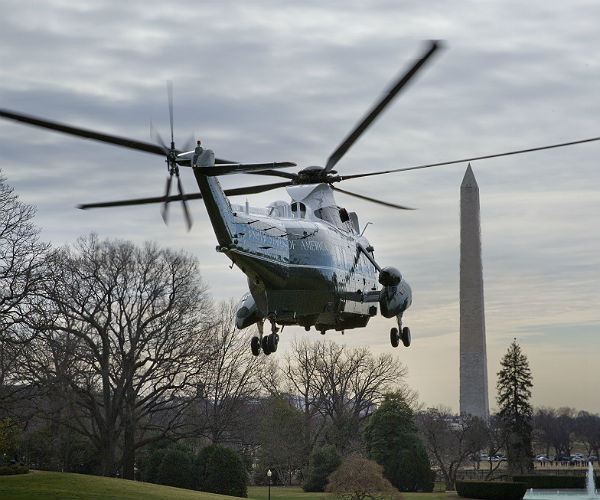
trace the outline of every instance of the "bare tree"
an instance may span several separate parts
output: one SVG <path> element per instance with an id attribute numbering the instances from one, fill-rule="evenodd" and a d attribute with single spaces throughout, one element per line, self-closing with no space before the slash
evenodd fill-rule
<path id="1" fill-rule="evenodd" d="M 24 344 L 31 338 L 23 333 L 30 332 L 19 327 L 28 310 L 28 299 L 37 291 L 44 277 L 41 271 L 45 257 L 49 251 L 49 246 L 39 241 L 39 231 L 33 224 L 35 210 L 32 206 L 22 203 L 12 188 L 5 183 L 5 179 L 0 172 L 0 409 L 7 410 L 7 406 L 23 387 L 17 376 L 17 367 L 20 362 Z"/>
<path id="2" fill-rule="evenodd" d="M 299 394 L 304 414 L 304 430 L 307 453 L 326 430 L 326 439 L 337 447 L 344 454 L 361 445 L 361 425 L 374 410 L 387 392 L 403 390 L 408 394 L 404 381 L 406 369 L 400 362 L 387 353 L 376 357 L 366 348 L 349 348 L 326 341 L 311 343 L 305 340 L 293 345 L 292 350 L 285 359 L 282 370 L 290 391 Z"/>
<path id="3" fill-rule="evenodd" d="M 328 428 L 329 440 L 343 453 L 359 450 L 353 449 L 362 444 L 361 426 L 384 398 L 386 393 L 400 390 L 404 383 L 406 368 L 390 354 L 384 354 L 374 357 L 367 348 L 358 348 L 350 349 L 327 341 L 322 351 L 324 356 L 317 360 L 317 380 L 319 408 L 320 413 L 330 419 L 331 424 Z"/>
<path id="4" fill-rule="evenodd" d="M 575 422 L 576 434 L 579 439 L 585 444 L 588 456 L 594 454 L 598 457 L 600 456 L 600 416 L 597 414 L 592 414 L 586 411 L 580 411 L 577 416 Z"/>
<path id="5" fill-rule="evenodd" d="M 430 408 L 417 415 L 417 423 L 426 448 L 432 462 L 436 464 L 443 475 L 446 489 L 450 490 L 454 489 L 457 472 L 467 460 L 469 456 L 484 448 L 486 443 L 486 431 L 485 424 L 479 419 L 469 415 L 453 418 L 448 409 L 440 408 Z"/>
<path id="6" fill-rule="evenodd" d="M 122 461 L 124 478 L 133 478 L 135 450 L 181 425 L 180 416 L 191 401 L 190 389 L 197 386 L 200 371 L 210 354 L 205 328 L 212 304 L 200 279 L 196 260 L 184 254 L 168 251 L 147 243 L 142 249 L 124 241 L 100 241 L 92 235 L 81 239 L 74 248 L 63 248 L 46 263 L 54 281 L 45 287 L 29 325 L 41 331 L 39 340 L 29 356 L 28 373 L 47 387 L 51 380 L 64 391 L 73 407 L 70 425 L 89 438 L 100 456 L 103 475 L 114 473 L 118 439 L 122 438 Z"/>
<path id="7" fill-rule="evenodd" d="M 292 343 L 291 349 L 286 355 L 282 363 L 281 369 L 286 383 L 285 392 L 298 395 L 302 406 L 303 416 L 303 425 L 304 457 L 306 462 L 323 429 L 325 420 L 314 418 L 319 414 L 321 391 L 317 364 L 317 360 L 323 358 L 325 342 L 311 342 L 305 338 L 298 342 Z"/>
<path id="8" fill-rule="evenodd" d="M 196 418 L 199 432 L 205 435 L 213 444 L 220 444 L 234 439 L 233 433 L 246 424 L 244 407 L 261 394 L 261 376 L 264 359 L 253 356 L 249 347 L 248 334 L 237 329 L 235 325 L 236 306 L 231 300 L 220 304 L 215 315 L 215 320 L 210 329 L 210 339 L 212 356 L 204 366 L 197 389 L 196 406 Z"/>
<path id="9" fill-rule="evenodd" d="M 550 457 L 550 449 L 555 443 L 555 438 L 554 438 L 556 423 L 556 411 L 552 408 L 545 408 L 536 408 L 533 419 L 533 435 L 536 442 L 545 450 L 546 456 Z"/>
<path id="10" fill-rule="evenodd" d="M 506 437 L 506 433 L 501 422 L 496 415 L 492 415 L 488 421 L 480 421 L 485 435 L 485 441 L 484 448 L 488 454 L 487 472 L 485 480 L 492 480 L 494 476 L 499 474 L 503 469 L 501 460 L 493 461 L 491 458 L 498 455 L 501 450 L 506 450 L 507 446 Z M 479 469 L 479 458 L 477 464 Z"/>
<path id="11" fill-rule="evenodd" d="M 566 461 L 570 457 L 574 435 L 576 428 L 576 412 L 573 408 L 563 407 L 558 409 L 550 408 L 538 408 L 534 415 L 533 421 L 534 435 L 537 441 L 546 449 L 548 455 L 551 446 L 557 455 L 565 457 Z"/>

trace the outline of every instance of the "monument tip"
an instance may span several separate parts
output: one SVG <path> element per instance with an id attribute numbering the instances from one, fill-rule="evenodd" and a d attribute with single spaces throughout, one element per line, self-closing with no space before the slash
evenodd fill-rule
<path id="1" fill-rule="evenodd" d="M 461 188 L 466 187 L 478 187 L 473 171 L 471 167 L 471 164 L 469 163 L 464 176 L 463 180 L 461 184 Z"/>

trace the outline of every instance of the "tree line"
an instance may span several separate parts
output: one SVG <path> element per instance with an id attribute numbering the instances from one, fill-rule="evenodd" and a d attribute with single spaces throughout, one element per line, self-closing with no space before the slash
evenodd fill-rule
<path id="1" fill-rule="evenodd" d="M 249 461 L 261 460 L 280 469 L 280 477 L 289 477 L 306 462 L 316 443 L 331 442 L 344 454 L 361 447 L 361 427 L 388 391 L 404 390 L 405 367 L 390 355 L 375 356 L 363 348 L 351 349 L 328 342 L 298 342 L 283 360 L 252 357 L 247 340 L 250 334 L 234 329 L 235 305 L 231 302 L 215 303 L 201 279 L 196 257 L 149 243 L 140 246 L 127 241 L 99 239 L 94 233 L 58 249 L 42 242 L 33 221 L 35 210 L 22 202 L 4 180 L 0 181 L 0 406 L 3 436 L 20 435 L 19 443 L 4 447 L 3 453 L 20 455 L 39 467 L 133 477 L 143 458 L 157 445 L 182 442 L 194 450 L 206 444 L 226 444 L 236 449 Z"/>
<path id="2" fill-rule="evenodd" d="M 373 355 L 367 348 L 350 348 L 326 341 L 305 339 L 294 343 L 284 357 L 253 357 L 247 341 L 254 333 L 235 329 L 235 305 L 231 301 L 215 302 L 201 278 L 196 257 L 149 243 L 138 245 L 122 240 L 103 240 L 94 235 L 83 236 L 73 244 L 57 248 L 42 242 L 33 221 L 35 210 L 22 202 L 0 177 L 0 454 L 0 459 L 22 459 L 39 468 L 153 480 L 169 469 L 165 457 L 184 456 L 193 465 L 208 446 L 222 445 L 237 452 L 257 483 L 265 482 L 268 468 L 282 484 L 302 480 L 306 489 L 324 489 L 328 475 L 338 467 L 344 457 L 366 456 L 382 464 L 386 477 L 399 489 L 426 489 L 432 484 L 430 464 L 434 464 L 449 489 L 473 455 L 506 453 L 514 470 L 524 470 L 531 466 L 534 446 L 549 453 L 570 454 L 574 438 L 584 442 L 587 450 L 599 454 L 600 416 L 568 409 L 530 409 L 531 376 L 525 357 L 516 343 L 510 346 L 499 374 L 498 401 L 501 411 L 486 422 L 467 416 L 457 417 L 445 408 L 420 408 L 416 393 L 405 384 L 406 367 L 390 354 Z M 485 463 L 490 478 L 497 473 L 498 463 Z"/>

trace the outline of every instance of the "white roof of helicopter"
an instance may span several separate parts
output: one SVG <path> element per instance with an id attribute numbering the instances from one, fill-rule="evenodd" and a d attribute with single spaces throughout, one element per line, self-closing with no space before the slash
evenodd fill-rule
<path id="1" fill-rule="evenodd" d="M 292 199 L 292 203 L 297 202 L 302 202 L 314 212 L 314 211 L 324 207 L 333 207 L 337 206 L 333 195 L 333 191 L 329 185 L 325 183 L 318 183 L 320 184 L 294 185 L 286 186 L 286 190 Z"/>

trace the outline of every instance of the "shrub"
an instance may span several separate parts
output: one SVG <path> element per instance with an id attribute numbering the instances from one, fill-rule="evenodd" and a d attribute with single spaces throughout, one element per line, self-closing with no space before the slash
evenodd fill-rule
<path id="1" fill-rule="evenodd" d="M 246 470 L 239 454 L 233 450 L 217 445 L 212 445 L 202 449 L 195 460 L 196 475 L 198 480 L 197 485 L 197 489 L 208 492 L 241 497 L 247 497 L 247 488 L 248 478 Z"/>
<path id="2" fill-rule="evenodd" d="M 503 482 L 481 481 L 464 481 L 456 480 L 456 489 L 459 496 L 468 498 L 490 500 L 521 500 L 527 491 L 527 484 L 520 482 Z"/>
<path id="3" fill-rule="evenodd" d="M 165 449 L 157 449 L 147 458 L 142 461 L 141 466 L 141 477 L 142 481 L 153 483 L 157 483 L 157 473 L 163 458 L 167 450 Z"/>
<path id="4" fill-rule="evenodd" d="M 21 464 L 6 464 L 0 466 L 0 476 L 12 475 L 21 474 L 25 474 L 29 472 L 29 467 L 25 465 Z"/>
<path id="5" fill-rule="evenodd" d="M 513 481 L 526 483 L 527 488 L 544 489 L 582 489 L 586 488 L 586 476 L 568 476 L 546 475 L 519 475 L 517 476 L 513 476 Z M 597 476 L 594 482 L 599 485 Z"/>
<path id="6" fill-rule="evenodd" d="M 158 467 L 156 475 L 156 483 L 183 488 L 193 488 L 192 463 L 190 455 L 183 450 L 174 448 L 166 450 Z"/>
<path id="7" fill-rule="evenodd" d="M 332 493 L 338 497 L 351 500 L 361 500 L 365 498 L 374 498 L 378 497 L 399 498 L 399 492 L 383 475 L 383 467 L 375 462 L 358 456 L 351 456 L 344 460 L 338 469 L 329 476 L 329 481 L 326 487 L 325 491 Z"/>
<path id="8" fill-rule="evenodd" d="M 339 467 L 341 463 L 341 459 L 336 449 L 333 445 L 326 445 L 324 446 L 315 448 L 311 454 L 309 460 L 309 464 L 303 475 L 304 479 L 302 483 L 302 487 L 305 492 L 324 492 L 328 476 Z"/>

